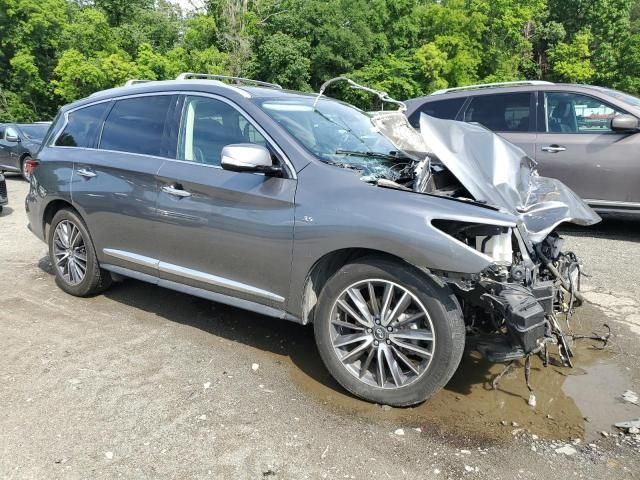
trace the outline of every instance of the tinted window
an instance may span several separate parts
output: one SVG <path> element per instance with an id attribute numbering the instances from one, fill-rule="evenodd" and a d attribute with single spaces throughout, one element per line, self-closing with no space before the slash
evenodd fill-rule
<path id="1" fill-rule="evenodd" d="M 0 139 L 4 139 L 4 135 L 5 127 L 4 125 L 0 125 Z"/>
<path id="2" fill-rule="evenodd" d="M 178 159 L 211 165 L 221 165 L 221 152 L 225 145 L 239 143 L 252 143 L 267 146 L 266 140 L 254 126 L 236 109 L 222 101 L 204 97 L 193 96 L 186 98 L 183 109 L 179 140 Z"/>
<path id="3" fill-rule="evenodd" d="M 611 132 L 611 120 L 617 115 L 625 113 L 600 100 L 590 96 L 571 93 L 545 93 L 545 100 L 545 131 L 551 133 L 602 133 Z"/>
<path id="4" fill-rule="evenodd" d="M 39 124 L 37 125 L 22 125 L 20 128 L 25 135 L 30 139 L 39 141 L 44 138 L 49 128 L 49 124 Z"/>
<path id="5" fill-rule="evenodd" d="M 100 123 L 109 104 L 108 102 L 98 104 L 76 110 L 68 114 L 68 122 L 63 131 L 58 138 L 55 145 L 73 147 L 93 147 Z"/>
<path id="6" fill-rule="evenodd" d="M 106 119 L 102 133 L 99 148 L 107 150 L 121 151 L 125 152 L 158 156 L 166 156 L 166 142 L 163 142 L 164 136 L 165 120 L 173 97 L 169 95 L 157 95 L 126 99 L 117 101 Z"/>
<path id="7" fill-rule="evenodd" d="M 412 114 L 410 118 L 410 124 L 415 128 L 419 128 L 420 114 L 424 113 L 430 116 L 442 119 L 455 119 L 458 113 L 465 102 L 466 98 L 457 98 L 438 101 L 434 101 L 425 103 Z"/>
<path id="8" fill-rule="evenodd" d="M 493 131 L 504 132 L 524 132 L 529 131 L 531 114 L 530 109 L 531 94 L 528 91 L 523 93 L 485 95 L 473 97 L 464 115 L 464 121 L 478 123 Z"/>

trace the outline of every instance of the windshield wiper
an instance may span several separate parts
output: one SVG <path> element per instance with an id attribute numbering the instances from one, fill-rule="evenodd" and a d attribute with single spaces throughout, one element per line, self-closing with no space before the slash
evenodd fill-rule
<path id="1" fill-rule="evenodd" d="M 387 154 L 369 151 L 357 151 L 338 149 L 334 154 L 349 156 L 358 156 L 370 158 L 374 158 L 390 160 L 398 161 L 406 159 L 405 157 L 399 156 L 392 154 Z"/>

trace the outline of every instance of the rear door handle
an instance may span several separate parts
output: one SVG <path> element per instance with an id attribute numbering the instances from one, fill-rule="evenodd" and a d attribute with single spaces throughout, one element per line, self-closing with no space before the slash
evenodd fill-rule
<path id="1" fill-rule="evenodd" d="M 77 174 L 86 178 L 92 178 L 97 176 L 98 175 L 94 172 L 86 168 L 78 168 L 76 172 Z"/>
<path id="2" fill-rule="evenodd" d="M 166 193 L 176 197 L 183 198 L 189 197 L 193 194 L 181 188 L 177 188 L 179 187 L 174 185 L 170 185 L 168 186 L 164 186 L 162 187 L 162 191 Z"/>
<path id="3" fill-rule="evenodd" d="M 558 153 L 566 151 L 566 147 L 561 146 L 557 145 L 551 145 L 546 147 L 542 147 L 542 151 L 544 152 L 551 153 Z"/>

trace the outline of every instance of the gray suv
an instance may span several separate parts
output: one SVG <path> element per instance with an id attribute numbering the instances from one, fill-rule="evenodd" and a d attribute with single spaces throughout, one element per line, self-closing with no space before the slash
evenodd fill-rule
<path id="1" fill-rule="evenodd" d="M 455 156 L 446 148 L 449 132 L 478 139 L 467 146 L 473 150 L 494 140 L 486 129 L 451 121 L 425 119 L 436 148 L 429 148 L 400 111 L 373 118 L 350 105 L 322 96 L 294 92 L 251 80 L 183 73 L 176 81 L 142 82 L 101 92 L 62 108 L 39 152 L 26 201 L 30 230 L 48 244 L 58 286 L 71 295 L 88 296 L 105 290 L 115 278 L 128 277 L 290 321 L 313 325 L 319 351 L 328 370 L 348 391 L 367 400 L 392 405 L 410 405 L 425 400 L 445 385 L 457 368 L 466 345 L 495 361 L 527 359 L 559 344 L 561 356 L 569 362 L 570 348 L 555 316 L 558 311 L 569 313 L 580 303 L 578 262 L 552 230 L 566 220 L 588 225 L 600 220 L 582 201 L 558 181 L 538 177 L 520 150 L 504 142 L 500 168 L 508 168 L 511 181 L 493 185 L 482 172 L 496 167 L 489 162 L 479 171 L 462 148 Z"/>
<path id="2" fill-rule="evenodd" d="M 468 86 L 438 91 L 430 95 L 407 101 L 407 114 L 412 124 L 418 128 L 420 112 L 440 118 L 479 123 L 522 148 L 538 165 L 541 174 L 559 179 L 581 196 L 599 213 L 640 214 L 640 123 L 640 99 L 621 92 L 595 86 L 560 84 L 537 81 Z"/>

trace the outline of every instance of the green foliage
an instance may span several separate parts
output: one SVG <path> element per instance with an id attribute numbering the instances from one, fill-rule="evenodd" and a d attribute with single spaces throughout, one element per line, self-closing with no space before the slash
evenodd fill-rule
<path id="1" fill-rule="evenodd" d="M 300 90 L 309 90 L 310 69 L 311 63 L 309 57 L 311 46 L 304 40 L 295 38 L 287 34 L 279 32 L 270 36 L 258 47 L 255 65 L 255 76 L 268 81 L 285 85 L 289 88 Z"/>
<path id="2" fill-rule="evenodd" d="M 60 105 L 88 95 L 97 90 L 120 85 L 130 78 L 169 79 L 184 71 L 252 76 L 298 90 L 317 90 L 322 81 L 342 74 L 401 99 L 429 93 L 436 89 L 483 82 L 536 78 L 573 82 L 591 82 L 640 94 L 640 0 L 207 0 L 202 11 L 184 13 L 170 0 L 0 0 L 0 120 L 41 120 L 51 118 Z M 366 108 L 380 108 L 371 96 L 337 85 L 331 93 Z"/>

